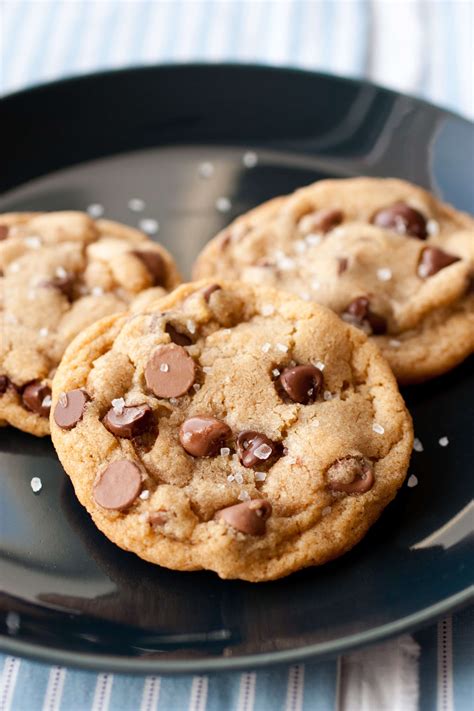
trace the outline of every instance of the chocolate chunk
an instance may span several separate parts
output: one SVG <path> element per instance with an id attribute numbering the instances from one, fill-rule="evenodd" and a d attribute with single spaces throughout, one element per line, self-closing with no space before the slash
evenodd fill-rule
<path id="1" fill-rule="evenodd" d="M 90 399 L 86 391 L 82 389 L 75 389 L 60 395 L 54 411 L 54 419 L 57 425 L 63 429 L 70 430 L 82 419 L 86 404 Z"/>
<path id="2" fill-rule="evenodd" d="M 460 260 L 460 257 L 448 253 L 438 248 L 432 247 L 426 247 L 422 252 L 418 267 L 418 274 L 422 279 L 433 275 L 442 269 Z"/>
<path id="3" fill-rule="evenodd" d="M 323 374 L 318 368 L 310 364 L 286 368 L 278 379 L 277 383 L 284 391 L 293 402 L 297 402 L 303 404 L 308 404 L 316 399 L 322 387 L 323 381 Z"/>
<path id="4" fill-rule="evenodd" d="M 112 463 L 104 470 L 95 483 L 93 489 L 93 494 L 95 502 L 102 508 L 121 511 L 129 507 L 135 500 L 140 492 L 142 481 L 140 470 L 136 464 L 129 460 L 120 460 Z"/>
<path id="5" fill-rule="evenodd" d="M 112 408 L 108 410 L 103 420 L 104 426 L 112 433 L 120 437 L 130 439 L 141 434 L 149 428 L 152 422 L 152 410 L 147 404 L 135 406 L 124 406 L 121 412 Z"/>
<path id="6" fill-rule="evenodd" d="M 390 206 L 379 210 L 372 218 L 372 223 L 381 228 L 393 230 L 399 234 L 412 236 L 421 239 L 427 239 L 426 218 L 417 210 L 402 202 L 398 202 Z"/>
<path id="7" fill-rule="evenodd" d="M 256 431 L 248 430 L 240 433 L 237 438 L 237 450 L 240 461 L 244 467 L 262 470 L 269 469 L 282 454 L 282 447 L 281 443 L 275 442 L 262 433 Z"/>
<path id="8" fill-rule="evenodd" d="M 75 275 L 69 272 L 60 276 L 56 276 L 48 280 L 41 281 L 39 286 L 45 287 L 54 288 L 61 292 L 70 301 L 72 301 L 74 296 Z"/>
<path id="9" fill-rule="evenodd" d="M 374 483 L 373 463 L 365 457 L 359 456 L 349 456 L 342 459 L 337 460 L 327 471 L 328 488 L 332 491 L 353 494 L 360 494 L 365 493 L 371 489 Z"/>
<path id="10" fill-rule="evenodd" d="M 191 339 L 187 334 L 180 332 L 172 325 L 168 323 L 165 328 L 165 332 L 169 335 L 172 342 L 180 346 L 187 346 L 192 345 L 193 341 Z"/>
<path id="11" fill-rule="evenodd" d="M 210 297 L 213 293 L 223 288 L 216 284 L 213 284 L 203 289 L 202 293 L 203 297 L 207 304 L 208 302 L 209 304 Z"/>
<path id="12" fill-rule="evenodd" d="M 368 298 L 363 296 L 357 298 L 348 305 L 343 315 L 346 315 L 350 317 L 348 321 L 354 325 L 362 328 L 365 324 L 369 326 L 372 334 L 379 335 L 386 333 L 387 327 L 386 319 L 381 315 L 375 312 L 370 309 L 370 302 Z"/>
<path id="13" fill-rule="evenodd" d="M 215 514 L 215 520 L 221 520 L 228 524 L 233 528 L 243 533 L 260 536 L 265 534 L 266 530 L 266 522 L 272 512 L 272 507 L 269 501 L 262 499 L 255 499 L 222 509 Z"/>
<path id="14" fill-rule="evenodd" d="M 153 280 L 153 285 L 164 286 L 166 279 L 166 265 L 162 256 L 157 252 L 149 250 L 143 251 L 136 250 L 131 253 L 141 260 L 149 272 Z"/>
<path id="15" fill-rule="evenodd" d="M 29 410 L 43 417 L 47 417 L 49 415 L 51 404 L 51 390 L 49 386 L 38 381 L 33 381 L 26 385 L 22 393 L 22 400 L 25 407 Z"/>
<path id="16" fill-rule="evenodd" d="M 196 367 L 193 360 L 181 346 L 171 344 L 158 347 L 153 353 L 145 369 L 145 376 L 146 384 L 156 396 L 164 398 L 178 397 L 186 393 L 195 381 Z"/>
<path id="17" fill-rule="evenodd" d="M 325 233 L 329 231 L 342 222 L 344 217 L 342 210 L 333 208 L 323 208 L 314 213 L 311 217 L 312 229 L 318 231 Z"/>
<path id="18" fill-rule="evenodd" d="M 8 377 L 4 375 L 0 375 L 0 395 L 3 395 L 8 387 L 9 381 Z"/>
<path id="19" fill-rule="evenodd" d="M 149 514 L 148 520 L 151 526 L 161 526 L 167 523 L 168 519 L 168 515 L 166 511 L 158 511 Z"/>
<path id="20" fill-rule="evenodd" d="M 344 257 L 339 257 L 337 258 L 338 266 L 337 271 L 338 275 L 340 275 L 346 271 L 348 267 L 348 258 Z"/>
<path id="21" fill-rule="evenodd" d="M 196 457 L 214 456 L 219 453 L 220 448 L 224 446 L 226 441 L 231 436 L 231 429 L 223 422 L 213 417 L 204 416 L 195 416 L 185 420 L 180 429 L 179 433 L 179 437 L 181 444 L 186 452 Z"/>
<path id="22" fill-rule="evenodd" d="M 8 236 L 9 231 L 9 227 L 6 225 L 0 224 L 0 241 L 5 240 Z"/>

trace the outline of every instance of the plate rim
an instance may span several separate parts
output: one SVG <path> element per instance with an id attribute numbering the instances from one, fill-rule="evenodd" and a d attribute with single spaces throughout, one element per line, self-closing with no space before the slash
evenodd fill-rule
<path id="1" fill-rule="evenodd" d="M 82 669 L 123 673 L 146 674 L 150 673 L 177 674 L 242 670 L 262 668 L 270 665 L 295 663 L 310 659 L 320 659 L 334 657 L 426 625 L 444 615 L 474 602 L 474 584 L 457 593 L 407 616 L 385 624 L 376 626 L 364 632 L 343 636 L 328 642 L 320 642 L 289 649 L 253 654 L 244 654 L 238 657 L 202 658 L 187 660 L 165 660 L 64 650 L 58 647 L 52 648 L 40 643 L 26 642 L 9 635 L 0 634 L 0 649 L 3 653 L 16 655 L 37 661 Z M 447 108 L 418 97 L 386 87 L 366 79 L 346 76 L 297 67 L 250 62 L 172 62 L 151 64 L 136 64 L 125 67 L 109 68 L 83 74 L 74 74 L 22 88 L 0 96 L 0 107 L 11 101 L 24 99 L 49 91 L 61 91 L 64 87 L 96 80 L 106 80 L 111 77 L 159 72 L 163 70 L 181 72 L 192 70 L 209 71 L 238 71 L 243 72 L 266 71 L 273 74 L 302 75 L 315 79 L 323 79 L 342 84 L 368 87 L 392 97 L 402 97 L 408 99 L 421 109 L 434 110 L 447 117 L 453 118 L 474 129 L 474 121 Z"/>

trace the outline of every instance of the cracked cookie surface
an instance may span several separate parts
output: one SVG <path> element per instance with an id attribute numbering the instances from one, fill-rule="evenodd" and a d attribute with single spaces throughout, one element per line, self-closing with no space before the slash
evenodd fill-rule
<path id="1" fill-rule="evenodd" d="M 381 349 L 400 382 L 406 383 L 424 380 L 448 371 L 474 351 L 474 294 L 471 287 L 474 270 L 474 219 L 436 200 L 431 194 L 412 184 L 394 179 L 355 178 L 344 180 L 324 180 L 299 190 L 291 195 L 271 200 L 237 219 L 205 247 L 194 266 L 194 278 L 218 276 L 273 286 L 325 305 L 370 335 Z"/>
<path id="2" fill-rule="evenodd" d="M 68 348 L 54 378 L 51 426 L 53 443 L 78 496 L 100 530 L 114 543 L 154 563 L 178 570 L 211 569 L 222 577 L 259 581 L 278 578 L 306 566 L 320 564 L 337 557 L 357 543 L 393 497 L 405 478 L 412 447 L 412 423 L 389 366 L 366 336 L 323 307 L 268 288 L 217 280 L 184 285 L 166 297 L 146 304 L 141 312 L 115 315 L 95 323 L 76 338 Z"/>
<path id="3" fill-rule="evenodd" d="M 128 309 L 134 297 L 142 301 L 157 293 L 164 294 L 181 282 L 174 261 L 167 251 L 137 230 L 109 220 L 93 220 L 81 212 L 58 212 L 54 213 L 12 213 L 0 215 L 0 422 L 39 436 L 49 434 L 50 389 L 52 376 L 68 343 L 84 328 L 96 320 L 110 314 Z"/>

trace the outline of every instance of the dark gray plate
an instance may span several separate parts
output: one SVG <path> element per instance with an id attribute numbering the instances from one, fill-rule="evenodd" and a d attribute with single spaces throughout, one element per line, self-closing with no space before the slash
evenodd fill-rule
<path id="1" fill-rule="evenodd" d="M 473 581 L 471 523 L 474 379 L 468 362 L 449 375 L 405 392 L 425 452 L 414 455 L 410 473 L 418 476 L 418 487 L 403 490 L 362 543 L 345 557 L 322 568 L 307 570 L 278 582 L 256 585 L 221 580 L 209 573 L 177 573 L 148 564 L 112 545 L 97 531 L 76 500 L 50 443 L 7 428 L 0 432 L 0 628 L 2 649 L 66 664 L 130 671 L 189 671 L 246 667 L 338 653 L 419 626 L 469 600 Z M 159 237 L 175 255 L 186 274 L 200 247 L 234 216 L 268 198 L 323 177 L 359 175 L 399 176 L 426 186 L 461 209 L 472 209 L 474 129 L 468 122 L 426 104 L 370 85 L 306 72 L 242 66 L 191 66 L 126 70 L 60 82 L 8 97 L 1 104 L 3 135 L 9 137 L 3 150 L 0 210 L 84 209 L 93 202 L 102 204 L 108 217 L 136 225 L 139 216 L 126 207 L 130 198 L 142 197 L 148 205 L 143 216 L 160 219 Z M 245 169 L 241 155 L 249 149 L 259 152 L 258 166 Z M 207 160 L 216 168 L 212 179 L 200 179 L 197 166 Z M 222 215 L 214 207 L 219 196 L 231 198 L 232 210 Z M 35 497 L 29 485 L 33 475 L 43 480 L 42 492 Z M 440 448 L 438 438 L 449 437 L 449 447 Z"/>

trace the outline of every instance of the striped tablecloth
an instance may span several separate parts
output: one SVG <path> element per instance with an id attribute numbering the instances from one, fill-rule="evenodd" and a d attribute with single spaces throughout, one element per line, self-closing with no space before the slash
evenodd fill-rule
<path id="1" fill-rule="evenodd" d="M 363 76 L 390 87 L 421 96 L 474 118 L 474 0 L 1 0 L 1 50 L 0 85 L 2 94 L 51 79 L 105 68 L 161 62 L 210 61 L 236 61 L 298 66 L 352 76 Z M 333 709 L 382 711 L 387 710 L 462 711 L 473 708 L 474 612 L 472 608 L 445 619 L 425 630 L 333 661 L 310 663 L 246 673 L 225 673 L 183 677 L 152 676 L 142 677 L 86 672 L 43 665 L 1 654 L 0 711 L 86 711 L 136 711 L 227 711 L 305 711 Z"/>

